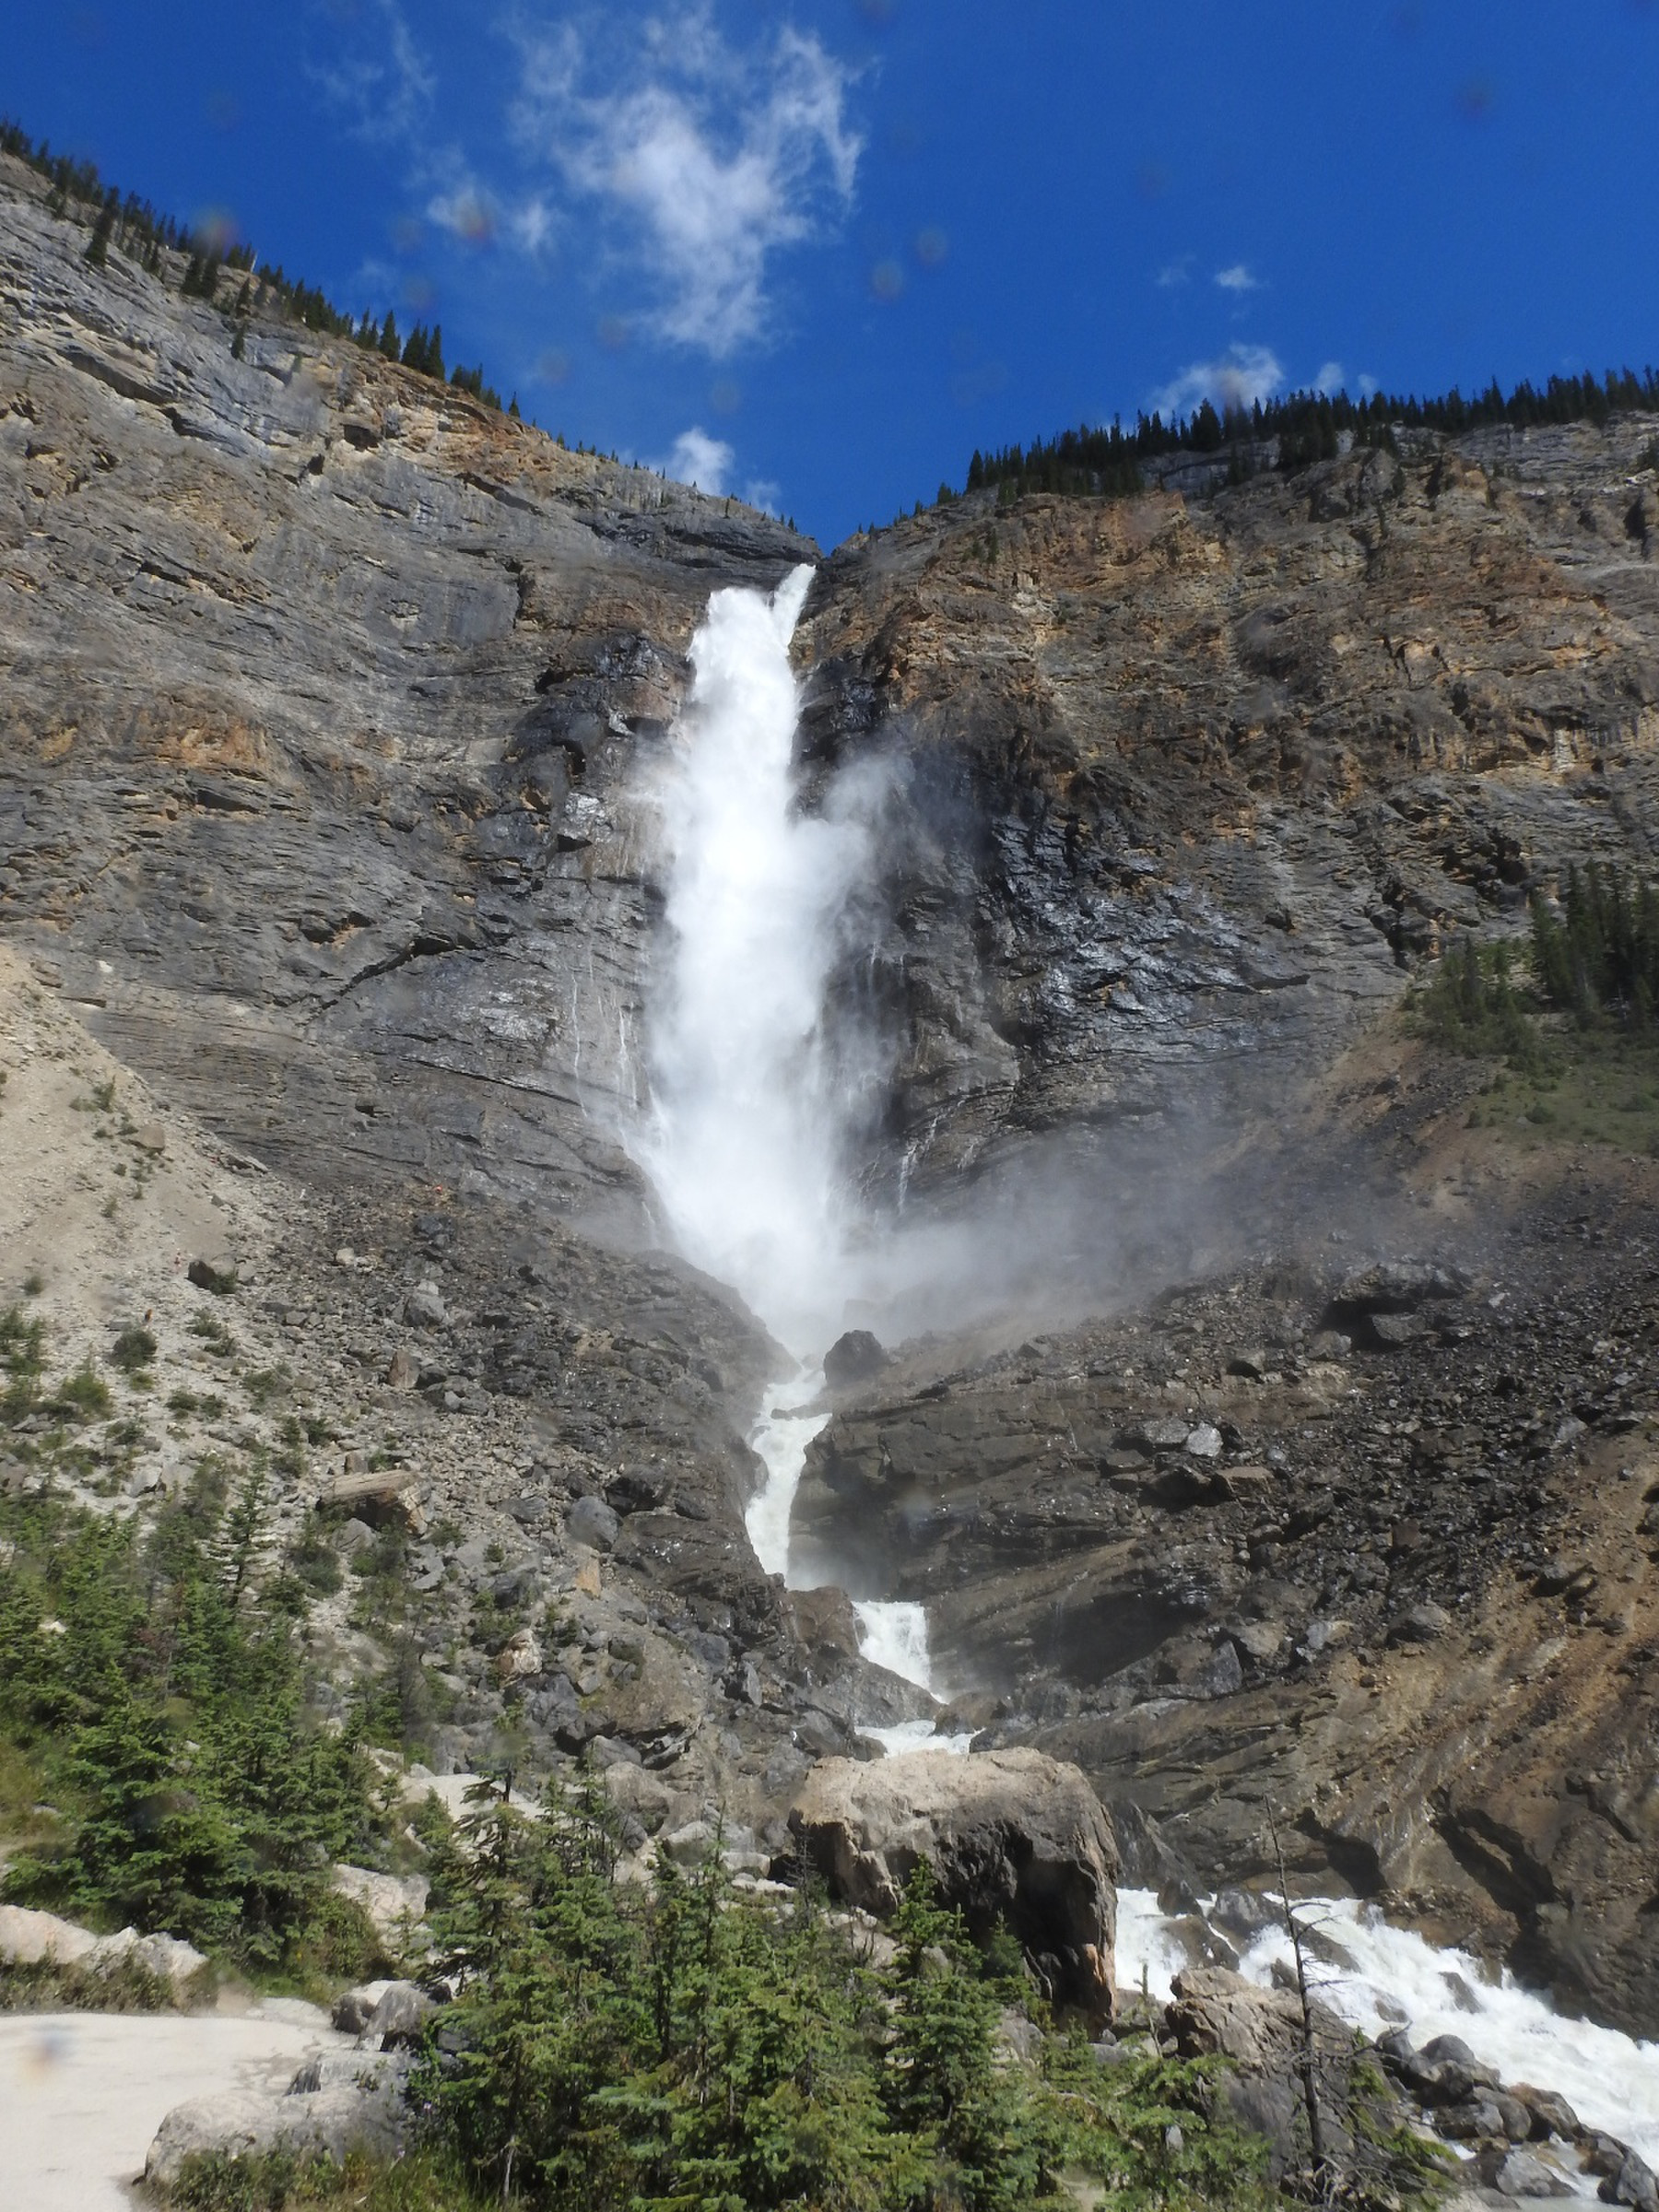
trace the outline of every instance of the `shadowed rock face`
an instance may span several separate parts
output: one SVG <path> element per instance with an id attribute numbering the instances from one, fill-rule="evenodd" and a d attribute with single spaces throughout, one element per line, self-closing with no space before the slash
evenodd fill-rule
<path id="1" fill-rule="evenodd" d="M 1435 440 L 1227 488 L 1187 477 L 1129 503 L 967 500 L 837 552 L 820 568 L 797 641 L 809 805 L 845 770 L 879 765 L 878 868 L 831 998 L 830 1028 L 883 1066 L 850 1166 L 866 1190 L 941 1218 L 1006 1211 L 948 1280 L 944 1304 L 1012 1282 L 1039 1312 L 1121 1314 L 1028 1345 L 1029 1317 L 850 1380 L 801 1491 L 802 1545 L 861 1594 L 923 1597 L 967 1719 L 1079 1763 L 1108 1799 L 1143 1802 L 1210 1879 L 1257 1872 L 1265 1798 L 1288 1813 L 1299 1873 L 1348 1880 L 1451 1935 L 1468 1931 L 1601 2016 L 1654 2032 L 1655 1670 L 1650 1168 L 1560 1157 L 1525 1174 L 1461 1126 L 1480 1079 L 1375 1039 L 1418 959 L 1464 926 L 1517 920 L 1528 889 L 1592 854 L 1653 869 L 1659 665 L 1651 420 Z M 641 1093 L 641 1019 L 657 904 L 649 788 L 711 589 L 774 582 L 815 548 L 768 519 L 559 446 L 378 358 L 254 313 L 240 362 L 226 316 L 112 258 L 96 272 L 29 173 L 0 160 L 0 928 L 160 1096 L 297 1194 L 282 1328 L 418 1399 L 452 1506 L 553 1531 L 589 1495 L 618 1520 L 588 1628 L 644 1650 L 513 1686 L 533 1747 L 611 1734 L 661 1759 L 688 1819 L 718 1784 L 761 1827 L 819 1753 L 850 1751 L 874 1696 L 843 1603 L 782 1605 L 748 1550 L 740 1512 L 759 1472 L 741 1441 L 773 1351 L 721 1288 L 651 1255 L 646 1195 L 616 1132 Z M 1382 1261 L 1463 1256 L 1472 1287 L 1350 1312 L 1337 1293 L 1371 1248 Z M 469 1477 L 465 1423 L 511 1407 L 524 1465 Z M 501 1695 L 470 1688 L 456 1709 L 459 1758 L 501 1719 Z M 430 1278 L 448 1319 L 418 1324 L 406 1300 Z M 335 1246 L 378 1254 L 372 1298 Z M 1192 1311 L 1145 1305 L 1169 1281 L 1194 1289 Z"/>
<path id="2" fill-rule="evenodd" d="M 1399 993 L 1402 966 L 1465 924 L 1500 921 L 1575 857 L 1650 854 L 1659 735 L 1659 565 L 1630 519 L 1656 424 L 1636 418 L 1609 429 L 1486 433 L 1453 447 L 1426 437 L 1395 457 L 1361 451 L 1287 479 L 1272 473 L 1193 505 L 1171 491 L 1116 505 L 1030 498 L 1009 513 L 967 500 L 836 553 L 819 574 L 799 645 L 812 665 L 806 739 L 821 768 L 874 751 L 896 756 L 887 934 L 863 988 L 886 1008 L 899 1071 L 886 1138 L 918 1194 L 1042 1132 L 1206 1101 L 1225 1119 L 1265 1107 Z"/>

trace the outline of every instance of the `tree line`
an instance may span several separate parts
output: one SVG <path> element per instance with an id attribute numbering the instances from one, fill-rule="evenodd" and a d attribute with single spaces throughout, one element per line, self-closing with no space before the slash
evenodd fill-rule
<path id="1" fill-rule="evenodd" d="M 1355 400 L 1347 394 L 1305 393 L 1218 410 L 1207 397 L 1189 417 L 1139 414 L 1132 429 L 1116 418 L 1110 426 L 1083 426 L 1032 443 L 973 453 L 967 474 L 966 490 L 1007 486 L 1006 498 L 1032 491 L 1075 496 L 1128 497 L 1143 488 L 1143 463 L 1179 451 L 1206 456 L 1229 453 L 1234 477 L 1251 473 L 1256 453 L 1270 441 L 1277 440 L 1277 466 L 1288 475 L 1338 453 L 1345 433 L 1354 443 L 1392 448 L 1398 429 L 1427 429 L 1454 435 L 1499 424 L 1528 427 L 1581 422 L 1601 425 L 1618 414 L 1659 411 L 1659 370 L 1609 369 L 1605 375 L 1553 376 L 1540 388 L 1525 379 L 1506 394 L 1495 379 L 1485 391 L 1465 398 L 1456 388 L 1438 398 L 1376 394 Z"/>
<path id="2" fill-rule="evenodd" d="M 252 244 L 227 247 L 157 211 L 149 202 L 104 183 L 95 164 L 53 152 L 45 139 L 36 143 L 17 123 L 0 118 L 0 150 L 22 161 L 52 183 L 48 212 L 91 221 L 85 258 L 92 266 L 106 266 L 112 247 L 165 284 L 173 272 L 173 256 L 184 262 L 178 287 L 182 297 L 196 297 L 227 308 L 238 324 L 232 351 L 242 358 L 247 318 L 253 312 L 275 312 L 321 334 L 339 337 L 469 394 L 495 411 L 503 411 L 500 392 L 485 380 L 482 365 L 445 370 L 441 326 L 419 324 L 404 335 L 391 312 L 377 320 L 367 309 L 357 318 L 336 307 L 322 289 L 288 276 L 281 265 L 257 265 Z M 515 394 L 505 410 L 516 420 L 521 415 Z"/>

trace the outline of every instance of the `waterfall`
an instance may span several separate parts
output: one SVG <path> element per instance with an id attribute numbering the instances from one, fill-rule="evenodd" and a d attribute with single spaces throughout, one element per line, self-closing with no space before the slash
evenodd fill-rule
<path id="1" fill-rule="evenodd" d="M 853 1079 L 829 1053 L 822 1019 L 830 973 L 844 946 L 849 903 L 869 873 L 873 840 L 853 802 L 811 817 L 799 812 L 792 761 L 800 698 L 788 651 L 813 572 L 800 566 L 770 595 L 739 587 L 716 591 L 690 648 L 693 685 L 674 733 L 670 763 L 655 787 L 666 888 L 667 953 L 656 980 L 647 1032 L 653 1112 L 631 1138 L 683 1252 L 732 1286 L 798 1360 L 820 1355 L 840 1329 L 856 1280 L 846 1135 Z M 768 1474 L 747 1515 L 749 1536 L 763 1569 L 788 1578 L 790 1515 L 808 1445 L 825 1424 L 822 1371 L 800 1368 L 768 1389 L 751 1441 Z M 920 1606 L 871 1604 L 859 1607 L 864 1655 L 931 1691 L 925 1616 Z M 931 1739 L 926 1724 L 909 1724 L 903 1741 Z"/>
<path id="2" fill-rule="evenodd" d="M 799 698 L 788 650 L 813 571 L 801 566 L 770 596 L 736 587 L 716 592 L 689 651 L 695 677 L 659 789 L 669 948 L 647 1030 L 654 1112 L 641 1136 L 641 1155 L 680 1246 L 700 1266 L 736 1288 L 755 1312 L 794 1353 L 822 1349 L 838 1323 L 848 1288 L 848 1212 L 842 1140 L 845 1107 L 826 1052 L 821 1016 L 848 898 L 868 868 L 869 832 L 855 818 L 799 814 L 791 763 Z"/>

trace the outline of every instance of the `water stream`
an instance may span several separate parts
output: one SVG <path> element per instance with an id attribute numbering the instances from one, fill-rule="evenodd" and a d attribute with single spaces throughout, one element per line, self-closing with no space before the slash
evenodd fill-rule
<path id="1" fill-rule="evenodd" d="M 796 810 L 793 755 L 800 698 L 788 651 L 812 573 L 797 568 L 771 595 L 738 589 L 717 591 L 690 650 L 695 679 L 659 789 L 670 949 L 649 1023 L 652 1114 L 630 1136 L 685 1253 L 738 1291 L 792 1356 L 791 1371 L 768 1388 L 750 1440 L 767 1472 L 746 1522 L 760 1566 L 791 1584 L 791 1512 L 808 1450 L 830 1418 L 820 1361 L 859 1292 L 861 1241 L 845 1170 L 849 1081 L 826 1049 L 822 1010 L 853 896 L 871 861 L 872 841 L 854 806 L 809 818 Z M 1436 1947 L 1350 1900 L 1314 1907 L 1351 1965 L 1322 1971 L 1322 1997 L 1369 2034 L 1405 2023 L 1415 2040 L 1456 2033 L 1503 2077 L 1559 2089 L 1587 2122 L 1607 2127 L 1659 2162 L 1659 2046 L 1556 2016 L 1545 2000 L 1505 1981 L 1493 1984 L 1465 1953 Z M 1177 1929 L 1148 1891 L 1120 1893 L 1119 1978 L 1161 1997 L 1188 1959 Z M 936 1697 L 924 1607 L 906 1601 L 866 1601 L 854 1606 L 863 1656 Z M 861 1731 L 890 1753 L 922 1747 L 967 1753 L 968 1735 L 943 1735 L 925 1719 Z M 1268 1931 L 1241 1954 L 1241 1971 L 1265 1984 L 1289 1950 L 1282 1931 Z"/>

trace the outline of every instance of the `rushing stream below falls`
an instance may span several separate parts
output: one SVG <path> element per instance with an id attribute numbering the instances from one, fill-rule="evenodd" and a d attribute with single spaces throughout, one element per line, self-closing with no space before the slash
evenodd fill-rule
<path id="1" fill-rule="evenodd" d="M 857 1087 L 869 1082 L 876 1057 L 839 1064 L 826 1039 L 826 996 L 875 848 L 855 771 L 833 782 L 818 816 L 799 811 L 794 755 L 800 693 L 788 653 L 812 571 L 796 569 L 771 596 L 746 590 L 717 591 L 690 650 L 695 679 L 658 791 L 665 866 L 667 947 L 650 1014 L 652 1107 L 628 1141 L 653 1182 L 673 1238 L 692 1261 L 732 1287 L 801 1364 L 767 1390 L 750 1441 L 767 1473 L 746 1514 L 759 1563 L 791 1586 L 791 1516 L 807 1451 L 829 1419 L 820 1359 L 856 1300 L 879 1300 L 896 1238 L 857 1214 L 847 1170 Z M 1527 2080 L 1566 2096 L 1584 2122 L 1608 2130 L 1659 2162 L 1659 2046 L 1553 2013 L 1547 2002 L 1349 1899 L 1298 1904 L 1326 1939 L 1317 1994 L 1344 2018 L 1373 2036 L 1403 2025 L 1415 2041 L 1455 2034 L 1506 2081 Z M 1148 1891 L 1122 1890 L 1116 1966 L 1121 1985 L 1167 1997 L 1171 1977 L 1194 1960 L 1182 1927 Z M 935 1699 L 925 1610 L 915 1602 L 874 1600 L 854 1605 L 862 1656 Z M 885 1750 L 968 1754 L 971 1739 L 922 1719 L 859 1729 Z M 1264 1986 L 1283 1973 L 1290 1945 L 1281 1924 L 1239 1937 L 1240 1971 Z M 1594 2184 L 1563 2168 L 1564 2184 L 1589 2194 Z"/>

